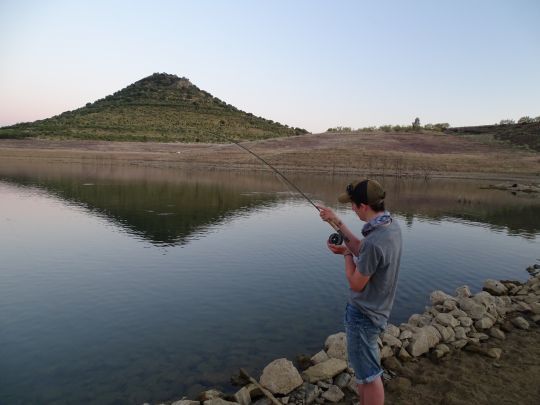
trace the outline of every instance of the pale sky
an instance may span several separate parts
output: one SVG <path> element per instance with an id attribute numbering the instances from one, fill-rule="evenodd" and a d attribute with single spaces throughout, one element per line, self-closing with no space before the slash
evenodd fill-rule
<path id="1" fill-rule="evenodd" d="M 423 123 L 447 122 L 454 126 L 497 123 L 502 119 L 540 116 L 540 0 L 368 1 L 219 0 L 167 1 L 46 1 L 0 0 L 0 126 L 46 118 L 99 99 L 155 72 L 163 72 L 187 77 L 200 88 L 245 111 L 317 133 L 337 125 L 357 127 L 387 124 L 410 124 L 417 115 Z"/>

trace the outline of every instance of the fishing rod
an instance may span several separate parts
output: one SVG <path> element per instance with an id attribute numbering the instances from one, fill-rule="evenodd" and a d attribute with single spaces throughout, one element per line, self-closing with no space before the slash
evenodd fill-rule
<path id="1" fill-rule="evenodd" d="M 231 139 L 221 133 L 217 135 L 219 135 L 229 142 L 234 144 L 252 155 L 269 167 L 274 172 L 284 180 L 284 181 L 298 192 L 320 213 L 320 208 L 297 186 L 276 168 L 260 156 L 237 141 Z M 336 233 L 331 234 L 328 240 L 335 245 L 341 245 L 344 240 L 344 235 L 336 224 L 332 221 L 327 221 L 330 225 L 336 232 Z"/>

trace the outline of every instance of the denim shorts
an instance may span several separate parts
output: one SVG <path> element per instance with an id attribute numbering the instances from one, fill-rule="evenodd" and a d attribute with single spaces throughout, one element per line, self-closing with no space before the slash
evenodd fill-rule
<path id="1" fill-rule="evenodd" d="M 377 326 L 365 315 L 353 306 L 347 303 L 345 314 L 345 327 L 347 339 L 348 360 L 351 367 L 354 369 L 357 383 L 362 384 L 370 383 L 374 381 L 384 373 L 380 363 L 380 354 L 377 339 L 379 335 L 384 329 Z"/>

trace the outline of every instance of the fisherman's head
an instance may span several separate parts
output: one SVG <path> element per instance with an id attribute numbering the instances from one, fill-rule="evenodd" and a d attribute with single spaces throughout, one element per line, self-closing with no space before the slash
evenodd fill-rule
<path id="1" fill-rule="evenodd" d="M 375 213 L 384 212 L 385 208 L 384 199 L 386 194 L 382 186 L 377 181 L 368 179 L 348 184 L 345 193 L 339 196 L 338 201 L 342 203 L 351 203 L 352 210 L 361 218 L 359 219 L 364 220 L 370 216 L 371 212 Z"/>

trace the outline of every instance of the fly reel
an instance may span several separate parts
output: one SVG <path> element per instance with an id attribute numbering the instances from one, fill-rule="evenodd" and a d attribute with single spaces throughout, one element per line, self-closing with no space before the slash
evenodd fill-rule
<path id="1" fill-rule="evenodd" d="M 338 230 L 336 233 L 333 233 L 330 235 L 328 240 L 330 244 L 337 245 L 342 245 L 344 241 L 344 237 L 341 231 Z"/>

